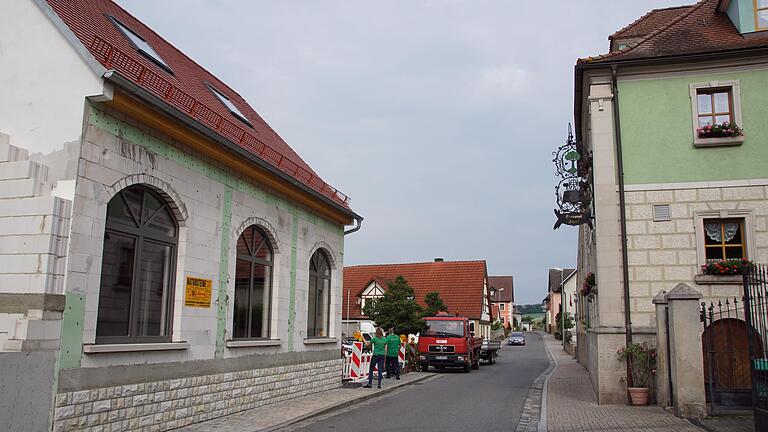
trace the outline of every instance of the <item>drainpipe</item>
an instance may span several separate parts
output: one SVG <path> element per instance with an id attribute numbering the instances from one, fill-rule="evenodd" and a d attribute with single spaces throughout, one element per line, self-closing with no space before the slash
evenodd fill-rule
<path id="1" fill-rule="evenodd" d="M 621 142 L 620 114 L 619 107 L 619 92 L 617 84 L 617 66 L 612 64 L 612 89 L 614 104 L 614 124 L 616 136 L 616 145 L 618 177 L 621 237 L 623 282 L 625 311 L 625 324 L 626 346 L 632 343 L 632 335 L 630 305 L 630 293 L 628 263 L 627 238 L 624 177 L 622 147 Z M 628 377 L 628 381 L 631 385 L 631 373 Z"/>

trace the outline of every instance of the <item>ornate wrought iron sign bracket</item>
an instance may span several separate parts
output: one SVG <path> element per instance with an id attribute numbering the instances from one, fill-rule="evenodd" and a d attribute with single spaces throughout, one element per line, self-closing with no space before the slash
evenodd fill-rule
<path id="1" fill-rule="evenodd" d="M 556 170 L 556 174 L 560 179 L 555 188 L 558 209 L 554 210 L 557 220 L 553 229 L 558 229 L 562 224 L 574 226 L 584 224 L 592 227 L 592 217 L 591 210 L 592 192 L 590 184 L 591 156 L 586 155 L 580 142 L 575 141 L 570 123 L 568 129 L 568 136 L 565 144 L 559 147 L 553 154 L 553 160 Z"/>

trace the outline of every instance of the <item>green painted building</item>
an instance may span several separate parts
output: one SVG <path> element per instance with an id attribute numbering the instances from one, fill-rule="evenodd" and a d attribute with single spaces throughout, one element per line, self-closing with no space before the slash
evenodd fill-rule
<path id="1" fill-rule="evenodd" d="M 736 279 L 702 274 L 701 265 L 727 258 L 768 263 L 768 30 L 768 2 L 757 0 L 704 0 L 692 5 L 654 10 L 610 36 L 609 53 L 578 60 L 575 69 L 574 111 L 577 137 L 591 155 L 589 181 L 593 195 L 594 230 L 584 224 L 579 230 L 578 261 L 579 277 L 594 271 L 599 293 L 579 302 L 578 360 L 588 368 L 600 403 L 622 403 L 626 400 L 625 367 L 615 359 L 615 351 L 626 344 L 628 329 L 633 340 L 657 345 L 661 332 L 654 297 L 683 283 L 697 292 L 708 302 L 741 297 L 741 287 Z M 657 399 L 662 405 L 671 403 L 663 382 L 657 390 Z M 703 411 L 703 405 L 691 404 L 691 412 Z M 705 376 L 693 392 L 704 391 Z"/>

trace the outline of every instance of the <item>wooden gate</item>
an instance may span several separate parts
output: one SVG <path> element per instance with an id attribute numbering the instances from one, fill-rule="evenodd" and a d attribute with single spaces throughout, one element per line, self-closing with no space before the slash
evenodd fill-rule
<path id="1" fill-rule="evenodd" d="M 705 327 L 702 336 L 706 393 L 710 414 L 719 414 L 729 410 L 745 410 L 752 408 L 752 385 L 750 365 L 750 343 L 760 344 L 760 338 L 754 330 L 748 331 L 744 318 L 743 304 L 736 298 L 707 305 L 702 303 L 701 317 Z"/>

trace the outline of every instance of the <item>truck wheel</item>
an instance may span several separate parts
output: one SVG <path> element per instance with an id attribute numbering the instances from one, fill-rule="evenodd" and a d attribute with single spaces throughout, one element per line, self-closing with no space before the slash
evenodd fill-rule
<path id="1" fill-rule="evenodd" d="M 474 369 L 479 369 L 480 365 L 480 361 L 479 357 L 477 357 L 473 359 L 471 363 L 471 368 Z"/>

